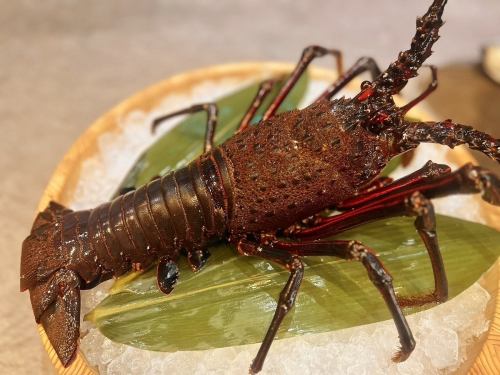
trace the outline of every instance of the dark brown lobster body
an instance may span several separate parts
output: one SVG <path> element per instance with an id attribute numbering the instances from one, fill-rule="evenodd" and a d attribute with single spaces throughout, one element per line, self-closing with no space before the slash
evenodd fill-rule
<path id="1" fill-rule="evenodd" d="M 95 271 L 101 268 L 106 272 L 111 272 L 113 276 L 119 276 L 133 267 L 146 268 L 157 259 L 166 258 L 176 261 L 180 254 L 181 250 L 185 250 L 194 270 L 199 269 L 204 261 L 202 252 L 210 242 L 222 238 L 226 230 L 228 214 L 230 207 L 227 198 L 232 193 L 228 190 L 228 172 L 219 150 L 213 150 L 192 162 L 187 166 L 179 169 L 121 196 L 90 211 L 88 215 L 87 226 L 90 246 L 95 250 Z M 100 276 L 95 272 L 94 277 Z"/>
<path id="2" fill-rule="evenodd" d="M 204 260 L 202 254 L 196 254 L 216 239 L 221 239 L 226 230 L 229 208 L 228 196 L 229 176 L 220 151 L 216 149 L 192 162 L 187 166 L 152 181 L 136 190 L 131 191 L 93 209 L 74 212 L 52 203 L 35 221 L 32 235 L 25 240 L 23 248 L 21 287 L 25 289 L 33 287 L 40 278 L 44 278 L 63 266 L 77 273 L 83 281 L 82 289 L 115 276 L 119 276 L 133 268 L 146 268 L 159 258 L 177 260 L 182 249 L 186 250 L 193 267 L 196 271 Z M 54 253 L 44 249 L 43 255 L 34 256 L 36 252 L 33 246 L 39 247 L 40 234 L 46 235 L 45 231 L 52 231 Z M 36 260 L 45 259 L 45 264 L 32 264 Z M 38 270 L 35 275 L 31 270 Z"/>
<path id="3" fill-rule="evenodd" d="M 30 255 L 22 260 L 22 288 L 27 289 L 35 285 L 37 277 L 49 275 L 62 266 L 77 273 L 82 280 L 82 289 L 137 268 L 147 268 L 157 259 L 166 257 L 176 262 L 182 249 L 186 252 L 194 270 L 198 270 L 207 258 L 203 253 L 209 243 L 226 238 L 227 234 L 237 237 L 250 233 L 267 233 L 282 229 L 355 195 L 356 191 L 379 173 L 394 153 L 387 143 L 361 127 L 351 132 L 343 131 L 341 122 L 332 109 L 331 102 L 323 101 L 305 109 L 284 113 L 239 134 L 193 161 L 188 165 L 90 210 L 76 211 L 48 206 L 55 214 L 52 226 L 60 235 L 54 237 L 54 248 L 60 249 L 58 259 L 47 257 L 47 266 L 37 265 L 38 275 L 31 275 L 33 254 L 30 248 L 32 237 L 27 238 L 23 254 Z M 325 147 L 335 148 L 335 154 L 325 153 Z"/>
<path id="4" fill-rule="evenodd" d="M 433 83 L 419 96 L 401 108 L 395 105 L 392 96 L 401 90 L 430 54 L 442 23 L 441 16 L 447 0 L 435 0 L 426 14 L 417 20 L 417 31 L 410 47 L 382 73 L 372 58 L 361 58 L 307 108 L 276 115 L 276 110 L 314 57 L 330 54 L 337 56 L 340 71 L 340 52 L 317 46 L 306 47 L 299 63 L 258 124 L 250 128 L 250 121 L 270 89 L 271 82 L 264 82 L 234 136 L 218 147 L 213 147 L 213 136 L 217 120 L 217 110 L 214 104 L 201 104 L 157 119 L 153 125 L 175 115 L 205 110 L 208 116 L 204 153 L 188 165 L 90 210 L 75 212 L 53 202 L 37 216 L 30 234 L 23 243 L 21 266 L 21 291 L 29 289 L 36 322 L 42 323 L 62 363 L 67 367 L 76 352 L 79 333 L 80 289 L 90 288 L 102 281 L 133 269 L 146 268 L 157 260 L 158 287 L 166 294 L 171 292 L 178 276 L 176 263 L 180 254 L 185 253 L 193 271 L 199 270 L 208 258 L 207 246 L 215 240 L 226 240 L 235 245 L 239 254 L 261 257 L 279 264 L 290 271 L 289 279 L 279 297 L 276 312 L 250 371 L 259 372 L 281 322 L 293 305 L 304 274 L 302 256 L 332 256 L 361 262 L 389 308 L 399 333 L 401 348 L 394 356 L 395 361 L 404 361 L 415 347 L 415 341 L 400 307 L 445 301 L 448 295 L 447 282 L 436 233 L 434 211 L 430 198 L 459 193 L 480 193 L 487 202 L 500 206 L 500 180 L 488 170 L 467 165 L 452 173 L 448 167 L 429 162 L 421 169 L 397 181 L 376 178 L 391 158 L 415 147 L 421 142 L 434 142 L 452 147 L 464 143 L 500 162 L 500 141 L 469 127 L 448 120 L 441 122 L 412 122 L 405 119 L 406 112 L 436 88 L 436 69 L 432 67 Z M 408 297 L 396 296 L 390 274 L 370 248 L 357 241 L 323 240 L 329 236 L 373 220 L 401 215 L 416 216 L 415 227 L 429 252 L 435 280 L 435 290 L 430 294 Z M 352 99 L 332 99 L 333 95 L 363 71 L 369 71 L 374 81 L 362 83 L 360 92 Z M 331 216 L 325 210 L 332 207 L 342 212 Z"/>
<path id="5" fill-rule="evenodd" d="M 380 173 L 390 158 L 398 153 L 387 140 L 381 139 L 360 126 L 350 131 L 345 131 L 346 124 L 340 115 L 344 110 L 340 108 L 333 109 L 338 103 L 324 100 L 303 109 L 284 113 L 262 122 L 246 131 L 236 135 L 221 146 L 228 160 L 234 184 L 234 211 L 228 225 L 233 236 L 248 233 L 272 232 L 278 229 L 283 229 L 326 208 L 331 207 L 352 196 L 362 187 Z"/>
<path id="6" fill-rule="evenodd" d="M 158 260 L 158 285 L 162 291 L 169 294 L 178 277 L 176 263 L 181 251 L 185 250 L 192 268 L 196 271 L 203 265 L 207 258 L 206 246 L 215 240 L 221 239 L 226 232 L 231 201 L 230 178 L 220 150 L 215 149 L 176 171 L 90 210 L 73 211 L 53 202 L 35 219 L 31 233 L 23 243 L 21 266 L 21 290 L 29 289 L 36 321 L 43 324 L 62 362 L 66 365 L 74 355 L 79 334 L 80 289 L 88 289 L 109 278 L 119 276 L 133 269 L 144 269 Z M 56 312 L 46 309 L 55 302 Z M 67 297 L 58 301 L 58 292 Z"/>

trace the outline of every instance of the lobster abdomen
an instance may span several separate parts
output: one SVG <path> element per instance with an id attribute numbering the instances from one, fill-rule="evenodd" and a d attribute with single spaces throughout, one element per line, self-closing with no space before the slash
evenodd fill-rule
<path id="1" fill-rule="evenodd" d="M 138 265 L 144 268 L 160 258 L 159 264 L 164 266 L 176 261 L 182 248 L 186 251 L 192 268 L 197 271 L 207 258 L 203 251 L 209 242 L 222 238 L 225 234 L 232 206 L 232 189 L 228 170 L 219 149 L 215 149 L 182 168 L 91 210 L 72 211 L 52 201 L 35 219 L 31 233 L 23 242 L 20 285 L 22 291 L 29 289 L 35 320 L 43 325 L 48 337 L 65 367 L 70 363 L 76 352 L 79 334 L 80 290 L 90 288 L 113 276 L 118 276 Z M 170 274 L 168 269 L 158 273 L 159 278 Z"/>
<path id="2" fill-rule="evenodd" d="M 136 190 L 131 191 L 93 209 L 66 213 L 60 220 L 61 242 L 61 252 L 68 256 L 63 266 L 75 270 L 88 283 L 120 275 L 130 270 L 134 264 L 145 268 L 160 257 L 168 257 L 176 261 L 182 248 L 188 252 L 204 248 L 211 241 L 222 238 L 225 232 L 232 203 L 232 193 L 227 170 L 219 149 L 205 154 L 188 165 L 152 181 Z"/>

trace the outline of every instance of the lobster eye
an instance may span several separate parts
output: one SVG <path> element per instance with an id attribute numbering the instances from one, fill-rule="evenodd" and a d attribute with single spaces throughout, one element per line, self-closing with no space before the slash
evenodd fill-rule
<path id="1" fill-rule="evenodd" d="M 386 128 L 391 125 L 390 124 L 390 117 L 388 113 L 381 111 L 377 113 L 368 121 L 368 122 L 365 126 L 366 129 L 371 132 L 378 135 L 379 134 Z"/>

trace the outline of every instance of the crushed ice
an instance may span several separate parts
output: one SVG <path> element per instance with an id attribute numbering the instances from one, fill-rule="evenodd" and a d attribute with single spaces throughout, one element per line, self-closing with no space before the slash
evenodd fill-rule
<path id="1" fill-rule="evenodd" d="M 262 374 L 368 374 L 452 374 L 466 358 L 467 349 L 488 327 L 484 312 L 490 298 L 488 293 L 477 283 L 447 303 L 407 317 L 418 346 L 407 361 L 397 364 L 390 360 L 398 345 L 397 333 L 392 320 L 338 331 L 277 340 L 273 344 Z M 206 374 L 241 373 L 245 372 L 258 349 L 258 344 L 201 351 L 188 351 L 172 353 L 164 353 L 152 352 L 114 343 L 100 334 L 97 329 L 91 328 L 81 341 L 80 345 L 89 363 L 99 368 L 100 374 L 121 374 L 125 373 L 144 374 L 168 373 L 175 369 L 175 374 Z"/>

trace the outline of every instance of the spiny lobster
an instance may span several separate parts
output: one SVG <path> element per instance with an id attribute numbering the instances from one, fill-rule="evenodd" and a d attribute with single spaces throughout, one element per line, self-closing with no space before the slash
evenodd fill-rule
<path id="1" fill-rule="evenodd" d="M 500 180 L 492 173 L 480 167 L 466 165 L 453 172 L 447 166 L 429 162 L 421 169 L 395 182 L 377 177 L 391 158 L 414 148 L 421 142 L 432 142 L 453 147 L 464 143 L 500 162 L 500 141 L 486 134 L 448 120 L 437 122 L 414 122 L 404 119 L 407 111 L 431 93 L 437 86 L 436 68 L 431 66 L 432 82 L 422 94 L 402 107 L 396 106 L 393 98 L 417 72 L 431 53 L 431 48 L 437 39 L 446 0 L 434 0 L 427 12 L 417 20 L 417 30 L 410 46 L 382 73 L 372 58 L 361 58 L 307 108 L 277 115 L 276 111 L 312 60 L 321 56 L 332 55 L 336 58 L 338 70 L 342 71 L 342 57 L 339 51 L 316 46 L 306 47 L 298 64 L 258 124 L 250 127 L 250 121 L 273 86 L 273 80 L 262 83 L 235 135 L 220 146 L 214 148 L 213 137 L 217 122 L 217 107 L 211 103 L 196 105 L 155 120 L 153 127 L 175 115 L 206 111 L 208 119 L 203 154 L 188 165 L 90 210 L 73 211 L 53 202 L 36 217 L 30 234 L 23 243 L 21 265 L 21 291 L 29 289 L 35 320 L 42 324 L 63 365 L 67 367 L 76 353 L 79 334 L 80 291 L 135 268 L 145 268 L 157 261 L 158 286 L 166 294 L 171 292 L 178 277 L 177 259 L 184 252 L 194 272 L 200 270 L 209 256 L 207 246 L 214 241 L 225 240 L 233 244 L 241 255 L 261 257 L 274 262 L 289 270 L 290 276 L 279 298 L 276 311 L 266 335 L 250 368 L 251 373 L 259 373 L 282 320 L 293 306 L 303 277 L 304 267 L 301 258 L 305 256 L 332 256 L 361 262 L 386 302 L 397 327 L 401 348 L 393 357 L 393 361 L 404 361 L 414 349 L 415 341 L 400 307 L 445 301 L 448 295 L 447 281 L 437 239 L 433 206 L 430 199 L 451 194 L 482 193 L 483 200 L 500 206 Z M 390 275 L 372 249 L 359 241 L 321 240 L 327 237 L 373 220 L 403 215 L 416 217 L 415 227 L 424 242 L 431 260 L 436 287 L 431 294 L 410 297 L 396 296 Z M 359 93 L 353 98 L 332 99 L 335 94 L 354 78 L 364 72 L 370 72 L 373 81 L 363 81 Z M 341 213 L 327 217 L 318 214 L 332 207 Z"/>

